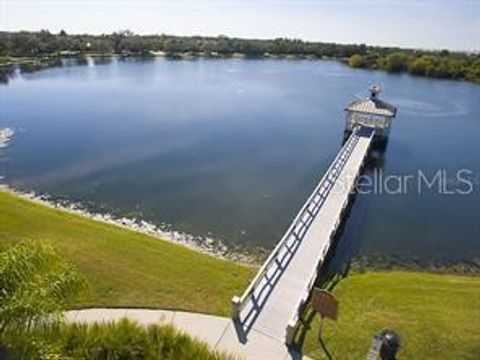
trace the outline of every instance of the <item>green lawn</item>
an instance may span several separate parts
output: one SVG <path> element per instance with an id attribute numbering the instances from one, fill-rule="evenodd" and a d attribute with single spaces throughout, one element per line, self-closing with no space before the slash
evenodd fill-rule
<path id="1" fill-rule="evenodd" d="M 0 249 L 26 239 L 48 241 L 77 266 L 90 283 L 90 292 L 73 306 L 122 306 L 171 308 L 225 315 L 229 315 L 231 295 L 242 292 L 255 270 L 231 262 L 219 260 L 155 238 L 61 211 L 50 209 L 0 190 Z M 364 359 L 375 333 L 385 328 L 393 328 L 402 335 L 403 343 L 399 359 L 480 359 L 480 277 L 457 276 L 395 271 L 380 273 L 354 274 L 343 280 L 335 287 L 334 292 L 340 301 L 339 321 L 335 323 L 328 320 L 324 332 L 325 342 L 335 359 Z M 325 358 L 316 339 L 319 325 L 319 316 L 311 318 L 308 311 L 304 316 L 305 326 L 301 327 L 297 339 L 304 353 L 316 359 Z"/>
<path id="2" fill-rule="evenodd" d="M 111 306 L 169 308 L 223 315 L 230 315 L 230 298 L 236 293 L 241 293 L 254 273 L 253 269 L 227 261 L 220 260 L 162 240 L 58 210 L 51 209 L 13 195 L 4 191 L 0 191 L 0 250 L 23 240 L 33 240 L 48 241 L 62 254 L 77 266 L 87 279 L 90 285 L 88 293 L 72 306 Z"/>
<path id="3" fill-rule="evenodd" d="M 398 359 L 480 359 L 480 277 L 445 275 L 395 271 L 397 272 L 354 274 L 343 280 L 335 287 L 334 292 L 340 302 L 338 323 L 328 320 L 324 329 L 324 338 L 327 347 L 335 359 L 364 359 L 369 349 L 374 335 L 384 328 L 392 328 L 402 335 L 403 344 Z M 319 322 L 319 316 L 315 316 L 309 326 L 304 326 L 307 331 L 302 350 L 314 359 L 326 358 L 317 341 Z M 309 310 L 304 318 L 308 320 Z"/>

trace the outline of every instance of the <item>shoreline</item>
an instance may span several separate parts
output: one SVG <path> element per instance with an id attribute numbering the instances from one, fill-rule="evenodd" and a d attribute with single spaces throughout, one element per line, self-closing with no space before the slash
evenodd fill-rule
<path id="1" fill-rule="evenodd" d="M 194 235 L 171 228 L 170 224 L 157 225 L 138 218 L 131 218 L 119 215 L 114 215 L 108 212 L 102 213 L 88 210 L 84 205 L 60 198 L 55 199 L 46 195 L 39 195 L 32 191 L 23 191 L 14 188 L 5 183 L 5 178 L 0 175 L 0 190 L 8 193 L 14 196 L 48 208 L 63 211 L 67 213 L 83 217 L 90 220 L 116 226 L 121 228 L 150 236 L 170 243 L 179 245 L 202 254 L 254 268 L 260 267 L 269 253 L 269 249 L 260 247 L 244 248 L 226 244 L 222 240 L 206 236 Z M 480 257 L 474 257 L 469 260 L 419 262 L 409 258 L 393 259 L 387 256 L 380 256 L 376 254 L 364 255 L 358 254 L 350 260 L 350 266 L 338 270 L 338 275 L 342 274 L 347 276 L 351 270 L 355 273 L 399 271 L 423 272 L 435 274 L 480 276 Z"/>
<path id="2" fill-rule="evenodd" d="M 1 182 L 5 179 L 0 176 L 0 190 L 11 194 L 17 197 L 51 209 L 59 210 L 91 220 L 119 227 L 128 230 L 147 235 L 170 243 L 179 245 L 202 254 L 254 268 L 260 267 L 265 258 L 269 254 L 269 250 L 261 247 L 243 249 L 226 244 L 219 239 L 203 236 L 198 236 L 186 233 L 173 229 L 169 229 L 169 224 L 161 226 L 140 219 L 113 215 L 109 213 L 102 213 L 90 211 L 80 204 L 63 199 L 56 200 L 46 195 L 39 195 L 32 191 L 21 191 Z M 422 272 L 434 274 L 480 276 L 480 258 L 474 258 L 470 261 L 438 263 L 434 262 L 422 264 L 406 260 L 393 262 L 387 258 L 373 255 L 368 256 L 362 255 L 352 258 L 348 271 L 343 270 L 339 272 L 347 276 L 350 271 L 354 273 L 399 271 Z"/>
<path id="3" fill-rule="evenodd" d="M 51 53 L 41 54 L 34 56 L 15 56 L 7 55 L 0 58 L 0 82 L 6 83 L 16 69 L 20 69 L 23 72 L 33 72 L 57 66 L 64 66 L 63 62 L 74 59 L 85 65 L 89 60 L 98 59 L 120 59 L 137 58 L 152 59 L 161 58 L 169 60 L 185 61 L 225 59 L 242 60 L 285 60 L 296 61 L 300 60 L 307 61 L 332 61 L 340 63 L 352 69 L 360 69 L 374 71 L 380 71 L 395 74 L 407 74 L 411 76 L 431 79 L 470 83 L 479 85 L 479 81 L 475 79 L 461 78 L 452 76 L 430 75 L 424 75 L 407 70 L 397 71 L 383 69 L 380 65 L 376 64 L 370 65 L 351 65 L 351 56 L 320 55 L 312 53 L 270 53 L 268 52 L 252 54 L 241 52 L 229 52 L 225 53 L 212 51 L 174 51 L 170 52 L 149 50 L 148 52 L 137 52 L 125 51 L 120 53 L 108 52 L 103 53 L 83 51 L 63 51 Z"/>
<path id="4" fill-rule="evenodd" d="M 68 213 L 78 215 L 96 221 L 112 225 L 151 236 L 159 239 L 183 246 L 195 251 L 221 259 L 231 261 L 251 267 L 260 266 L 262 258 L 268 250 L 259 247 L 250 249 L 247 248 L 243 249 L 228 245 L 221 240 L 206 236 L 199 236 L 190 234 L 176 230 L 169 224 L 159 225 L 137 218 L 131 218 L 124 216 L 117 216 L 110 213 L 92 212 L 85 206 L 78 202 L 73 202 L 67 199 L 56 199 L 48 195 L 41 195 L 37 194 L 33 191 L 25 191 L 16 189 L 5 182 L 5 176 L 0 173 L 0 191 L 4 191 L 18 197 L 49 208 L 60 210 Z M 0 149 L 7 147 L 15 132 L 12 128 L 0 128 Z"/>
<path id="5" fill-rule="evenodd" d="M 20 198 L 34 203 L 43 206 L 96 221 L 154 237 L 158 239 L 182 246 L 197 252 L 214 257 L 218 259 L 230 261 L 243 265 L 251 267 L 257 267 L 262 263 L 259 260 L 260 254 L 264 249 L 258 248 L 257 253 L 230 247 L 220 240 L 209 237 L 191 235 L 174 229 L 168 230 L 152 223 L 139 219 L 124 217 L 117 217 L 108 213 L 103 214 L 91 212 L 84 208 L 81 204 L 67 201 L 67 205 L 62 201 L 55 200 L 45 195 L 39 195 L 32 191 L 19 191 L 6 184 L 0 184 L 0 190 Z"/>
<path id="6" fill-rule="evenodd" d="M 147 53 L 133 53 L 129 52 L 121 53 L 97 53 L 81 52 L 69 54 L 53 53 L 30 57 L 22 56 L 17 57 L 9 56 L 2 62 L 0 62 L 0 68 L 6 68 L 14 66 L 31 65 L 56 65 L 55 60 L 61 60 L 89 58 L 160 58 L 184 60 L 197 59 L 266 59 L 303 60 L 324 60 L 339 61 L 347 64 L 347 58 L 343 58 L 323 56 L 318 56 L 311 54 L 274 54 L 266 53 L 255 55 L 249 55 L 244 53 L 236 52 L 233 53 L 199 52 L 188 51 L 182 52 L 151 51 Z"/>

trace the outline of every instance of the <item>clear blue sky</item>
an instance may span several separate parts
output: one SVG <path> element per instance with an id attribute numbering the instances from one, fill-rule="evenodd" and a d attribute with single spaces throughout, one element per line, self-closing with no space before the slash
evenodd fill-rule
<path id="1" fill-rule="evenodd" d="M 480 50 L 480 0 L 373 0 L 303 1 L 285 0 L 281 1 L 219 0 L 174 1 L 148 0 L 0 0 L 0 30 L 31 30 L 48 29 L 54 32 L 64 29 L 69 33 L 108 33 L 122 29 L 128 29 L 141 34 L 162 33 L 182 35 L 224 35 L 251 38 L 266 38 L 285 37 L 312 40 L 428 48 L 446 48 L 460 50 Z"/>

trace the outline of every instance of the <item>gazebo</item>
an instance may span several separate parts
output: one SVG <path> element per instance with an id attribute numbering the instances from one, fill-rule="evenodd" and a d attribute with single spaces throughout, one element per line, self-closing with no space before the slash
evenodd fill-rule
<path id="1" fill-rule="evenodd" d="M 386 102 L 379 99 L 378 96 L 381 90 L 378 85 L 373 85 L 369 88 L 370 94 L 366 99 L 357 100 L 349 104 L 345 110 L 347 111 L 345 131 L 346 135 L 349 135 L 357 125 L 361 125 L 375 129 L 375 136 L 381 139 L 388 137 L 391 126 L 391 119 L 396 116 L 396 107 Z"/>

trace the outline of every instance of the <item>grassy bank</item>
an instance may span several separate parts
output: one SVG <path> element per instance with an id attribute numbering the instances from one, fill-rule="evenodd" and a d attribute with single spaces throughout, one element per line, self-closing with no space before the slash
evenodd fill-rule
<path id="1" fill-rule="evenodd" d="M 48 208 L 0 190 L 0 250 L 20 241 L 30 239 L 50 242 L 85 275 L 91 287 L 87 295 L 72 306 L 119 306 L 173 308 L 225 315 L 229 314 L 229 301 L 232 295 L 244 289 L 255 270 L 230 262 L 221 260 L 145 235 L 61 211 Z M 356 273 L 343 280 L 333 290 L 341 304 L 338 323 L 327 320 L 324 332 L 325 343 L 335 359 L 355 359 L 364 358 L 369 349 L 374 335 L 385 328 L 395 329 L 402 337 L 403 343 L 398 359 L 480 359 L 480 276 L 439 275 L 417 272 L 392 271 L 384 272 Z M 311 311 L 307 311 L 296 340 L 304 353 L 315 359 L 326 358 L 317 341 L 320 318 Z"/>
<path id="2" fill-rule="evenodd" d="M 395 271 L 395 272 L 355 274 L 341 281 L 333 290 L 340 302 L 338 323 L 326 319 L 324 330 L 324 338 L 327 347 L 335 359 L 360 359 L 365 357 L 370 347 L 374 335 L 386 327 L 396 330 L 402 337 L 403 344 L 398 359 L 480 359 L 480 277 L 428 274 L 424 273 Z M 306 326 L 300 329 L 306 331 L 303 343 L 303 351 L 314 359 L 326 358 L 318 343 L 317 338 L 320 320 L 318 315 L 311 318 L 311 311 L 307 311 L 305 315 Z"/>
<path id="3" fill-rule="evenodd" d="M 172 308 L 213 314 L 226 315 L 230 314 L 230 298 L 235 293 L 240 293 L 246 286 L 254 271 L 247 267 L 212 257 L 153 237 L 95 221 L 76 215 L 48 208 L 27 200 L 19 198 L 7 192 L 0 191 L 0 250 L 23 240 L 37 240 L 50 242 L 58 251 L 75 264 L 86 277 L 90 285 L 88 293 L 72 307 L 99 306 Z"/>

